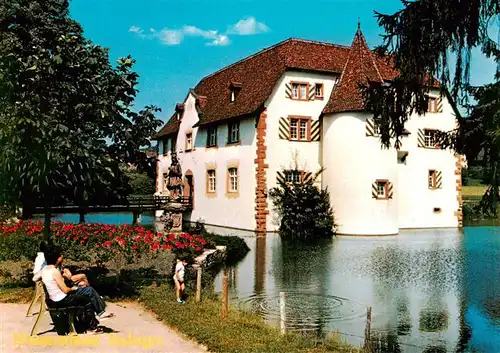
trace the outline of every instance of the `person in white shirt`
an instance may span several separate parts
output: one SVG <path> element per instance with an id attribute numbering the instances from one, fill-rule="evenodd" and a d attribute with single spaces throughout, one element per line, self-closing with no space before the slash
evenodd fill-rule
<path id="1" fill-rule="evenodd" d="M 32 279 L 35 283 L 36 282 L 41 279 L 41 271 L 47 264 L 45 258 L 44 253 L 47 249 L 47 244 L 44 240 L 40 243 L 39 250 L 40 250 L 37 254 L 37 256 L 35 260 L 34 265 L 33 273 L 34 275 Z"/>
<path id="2" fill-rule="evenodd" d="M 177 259 L 177 262 L 175 268 L 175 273 L 173 278 L 175 283 L 176 289 L 176 294 L 177 302 L 181 303 L 185 303 L 184 302 L 181 298 L 181 296 L 185 289 L 184 277 L 185 273 L 185 267 L 187 263 L 186 259 Z"/>
<path id="3" fill-rule="evenodd" d="M 89 297 L 77 293 L 78 287 L 67 287 L 65 283 L 62 275 L 58 268 L 61 263 L 63 258 L 60 252 L 57 248 L 48 248 L 44 253 L 47 264 L 41 271 L 41 277 L 48 294 L 50 301 L 46 304 L 58 308 L 62 308 L 76 306 L 84 306 L 85 314 L 82 318 L 86 330 L 90 332 L 99 333 L 98 327 L 99 321 L 96 319 L 93 307 Z"/>

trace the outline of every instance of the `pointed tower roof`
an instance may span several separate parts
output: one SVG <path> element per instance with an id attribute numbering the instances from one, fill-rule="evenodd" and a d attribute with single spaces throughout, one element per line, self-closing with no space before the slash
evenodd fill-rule
<path id="1" fill-rule="evenodd" d="M 346 111 L 360 111 L 364 110 L 364 103 L 361 90 L 359 88 L 359 84 L 366 84 L 369 82 L 384 82 L 379 70 L 376 61 L 375 54 L 369 49 L 364 36 L 361 30 L 359 20 L 358 22 L 358 28 L 352 43 L 350 53 L 347 61 L 345 65 L 339 81 L 322 113 L 336 113 Z"/>

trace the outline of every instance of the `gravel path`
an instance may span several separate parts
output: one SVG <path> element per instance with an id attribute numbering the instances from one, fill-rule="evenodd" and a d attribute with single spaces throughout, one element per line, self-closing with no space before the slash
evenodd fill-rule
<path id="1" fill-rule="evenodd" d="M 206 352 L 206 350 L 195 343 L 182 338 L 179 334 L 164 325 L 151 314 L 143 310 L 139 305 L 134 303 L 118 304 L 109 303 L 107 311 L 115 313 L 116 318 L 100 322 L 110 332 L 96 335 L 80 335 L 76 337 L 66 336 L 59 336 L 53 331 L 48 331 L 53 328 L 49 314 L 45 313 L 38 326 L 38 336 L 34 337 L 29 341 L 29 334 L 36 319 L 36 315 L 31 317 L 25 317 L 29 305 L 17 304 L 0 304 L 0 353 L 57 353 L 61 352 L 82 353 L 92 352 L 107 353 L 130 352 L 167 353 L 193 353 Z"/>

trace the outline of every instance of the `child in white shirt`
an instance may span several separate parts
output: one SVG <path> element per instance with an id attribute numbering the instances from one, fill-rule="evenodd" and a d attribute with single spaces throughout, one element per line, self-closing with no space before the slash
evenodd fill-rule
<path id="1" fill-rule="evenodd" d="M 173 278 L 175 283 L 176 289 L 176 294 L 177 302 L 181 303 L 185 303 L 184 302 L 181 298 L 181 296 L 185 289 L 184 277 L 185 273 L 185 266 L 187 265 L 187 261 L 184 259 L 177 259 L 177 263 L 175 267 L 175 273 Z"/>
<path id="2" fill-rule="evenodd" d="M 44 240 L 40 243 L 39 250 L 40 250 L 37 254 L 37 256 L 35 260 L 33 272 L 34 275 L 32 279 L 35 283 L 36 282 L 41 279 L 41 276 L 42 270 L 47 264 L 44 253 L 47 249 L 47 244 Z"/>

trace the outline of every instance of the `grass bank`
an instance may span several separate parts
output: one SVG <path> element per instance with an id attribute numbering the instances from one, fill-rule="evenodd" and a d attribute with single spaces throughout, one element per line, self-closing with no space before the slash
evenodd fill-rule
<path id="1" fill-rule="evenodd" d="M 221 320 L 220 315 L 221 302 L 215 297 L 204 297 L 201 303 L 195 303 L 194 300 L 189 300 L 183 305 L 177 304 L 173 298 L 172 290 L 168 285 L 158 287 L 148 287 L 141 290 L 140 301 L 148 309 L 155 313 L 157 317 L 168 325 L 174 327 L 190 338 L 206 346 L 210 352 L 239 353 L 261 352 L 278 353 L 285 352 L 289 353 L 308 352 L 314 353 L 331 352 L 359 352 L 359 350 L 344 342 L 334 335 L 319 342 L 314 338 L 296 334 L 281 335 L 278 329 L 265 323 L 263 319 L 257 315 L 230 308 L 227 320 Z"/>
<path id="2" fill-rule="evenodd" d="M 172 288 L 166 284 L 158 287 L 145 287 L 140 290 L 139 302 L 147 309 L 154 313 L 157 318 L 186 336 L 207 347 L 210 352 L 239 353 L 284 353 L 325 353 L 329 352 L 344 353 L 362 352 L 344 341 L 338 336 L 333 334 L 326 338 L 321 340 L 297 334 L 281 335 L 278 328 L 266 324 L 262 318 L 254 314 L 240 311 L 234 308 L 230 308 L 226 321 L 220 319 L 221 301 L 214 296 L 204 297 L 201 303 L 195 303 L 193 299 L 188 300 L 183 306 L 175 302 Z M 20 288 L 0 287 L 0 303 L 30 303 L 33 293 L 33 288 Z"/>

